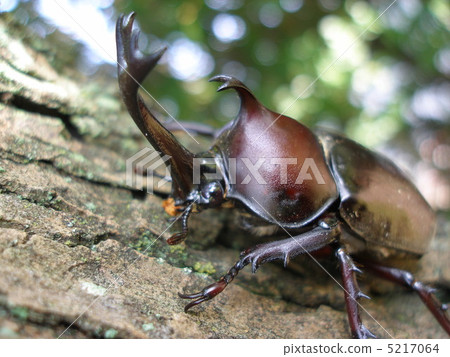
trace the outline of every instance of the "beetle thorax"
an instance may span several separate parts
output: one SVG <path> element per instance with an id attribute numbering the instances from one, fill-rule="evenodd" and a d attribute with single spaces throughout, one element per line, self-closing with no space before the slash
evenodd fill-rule
<path id="1" fill-rule="evenodd" d="M 299 227 L 311 221 L 327 208 L 337 197 L 336 186 L 325 161 L 322 149 L 313 133 L 307 128 L 291 118 L 277 114 L 260 105 L 252 95 L 241 95 L 242 102 L 241 111 L 232 126 L 219 137 L 216 144 L 223 157 L 225 163 L 227 184 L 227 196 L 241 201 L 261 217 L 273 223 L 280 223 L 287 227 Z"/>

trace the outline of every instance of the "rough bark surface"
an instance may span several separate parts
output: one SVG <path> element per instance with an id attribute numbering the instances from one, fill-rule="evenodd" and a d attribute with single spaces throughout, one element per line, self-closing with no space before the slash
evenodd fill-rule
<path id="1" fill-rule="evenodd" d="M 146 145 L 141 135 L 121 106 L 115 83 L 91 83 L 81 85 L 53 70 L 45 58 L 9 34 L 8 25 L 0 20 L 0 337 L 65 338 L 89 337 L 158 338 L 348 338 L 349 334 L 342 290 L 323 270 L 307 257 L 301 257 L 287 270 L 276 264 L 266 264 L 254 275 L 245 269 L 219 297 L 186 313 L 182 312 L 185 302 L 177 297 L 177 292 L 194 292 L 214 281 L 237 260 L 240 250 L 257 242 L 234 227 L 235 215 L 213 210 L 198 215 L 191 220 L 191 232 L 186 243 L 171 248 L 164 242 L 178 227 L 163 210 L 161 197 L 146 194 L 128 187 L 125 182 L 125 160 Z M 415 295 L 403 289 L 390 290 L 361 303 L 373 319 L 363 312 L 364 323 L 380 337 L 415 338 L 447 338 L 445 334 Z M 429 252 L 422 260 L 419 276 L 426 281 L 448 290 L 450 283 L 449 241 L 442 232 L 434 241 Z M 334 260 L 323 260 L 324 267 L 339 281 Z M 369 292 L 368 283 L 374 280 L 366 276 L 361 283 L 364 291 Z"/>

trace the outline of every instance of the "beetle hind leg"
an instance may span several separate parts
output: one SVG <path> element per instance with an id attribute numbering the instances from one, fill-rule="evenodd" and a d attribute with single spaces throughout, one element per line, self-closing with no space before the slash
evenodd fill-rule
<path id="1" fill-rule="evenodd" d="M 439 301 L 434 294 L 435 289 L 421 282 L 416 280 L 410 272 L 403 270 L 384 266 L 370 262 L 364 262 L 365 266 L 380 277 L 411 289 L 416 292 L 427 307 L 445 331 L 450 335 L 450 320 L 446 311 L 448 310 L 448 306 Z"/>
<path id="2" fill-rule="evenodd" d="M 341 270 L 341 274 L 343 282 L 345 295 L 345 299 L 349 322 L 353 338 L 364 339 L 377 337 L 361 322 L 358 300 L 362 298 L 370 298 L 361 292 L 356 279 L 356 273 L 361 273 L 361 271 L 357 268 L 352 259 L 342 247 L 339 247 L 336 251 L 336 255 L 339 261 Z"/>

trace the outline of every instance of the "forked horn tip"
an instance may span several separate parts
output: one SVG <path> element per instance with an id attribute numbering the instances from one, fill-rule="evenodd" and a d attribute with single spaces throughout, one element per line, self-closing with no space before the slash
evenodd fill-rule
<path id="1" fill-rule="evenodd" d="M 131 30 L 132 27 L 135 19 L 135 12 L 130 12 L 132 13 L 126 14 L 123 13 L 119 15 L 117 22 L 118 26 L 123 29 L 128 28 L 128 30 Z"/>
<path id="2" fill-rule="evenodd" d="M 240 88 L 245 90 L 250 93 L 250 90 L 239 80 L 234 77 L 227 75 L 218 75 L 209 79 L 209 82 L 219 82 L 223 83 L 217 90 L 218 92 L 231 88 L 239 89 Z"/>

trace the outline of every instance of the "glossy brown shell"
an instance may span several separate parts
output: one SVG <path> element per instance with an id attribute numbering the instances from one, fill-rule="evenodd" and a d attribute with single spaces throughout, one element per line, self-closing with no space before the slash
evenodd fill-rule
<path id="1" fill-rule="evenodd" d="M 279 224 L 286 228 L 296 228 L 301 227 L 315 219 L 330 206 L 338 197 L 336 185 L 324 157 L 323 150 L 316 137 L 309 129 L 291 118 L 273 112 L 261 105 L 242 83 L 233 78 L 225 76 L 221 76 L 214 79 L 226 82 L 220 89 L 232 88 L 237 90 L 241 98 L 241 109 L 238 116 L 229 127 L 222 132 L 214 146 L 225 160 L 226 174 L 227 179 L 234 176 L 227 159 L 233 158 L 236 162 L 235 179 L 228 182 L 227 197 L 241 201 L 255 213 L 269 222 Z M 265 160 L 258 170 L 265 183 L 260 183 L 244 163 L 243 159 L 255 164 L 260 159 Z M 287 165 L 285 181 L 280 173 L 281 169 L 279 165 L 271 163 L 273 159 L 285 159 L 296 160 L 296 164 Z M 297 180 L 306 159 L 317 168 L 316 175 L 311 167 L 306 166 L 307 179 L 299 184 Z M 248 175 L 251 179 L 248 183 L 244 183 Z"/>
<path id="2" fill-rule="evenodd" d="M 426 252 L 429 242 L 434 236 L 436 224 L 435 214 L 416 188 L 400 169 L 388 159 L 367 149 L 348 138 L 320 129 L 315 132 L 322 142 L 330 166 L 339 190 L 341 202 L 339 210 L 340 214 L 353 231 L 367 242 L 384 247 L 388 247 L 420 255 Z"/>

